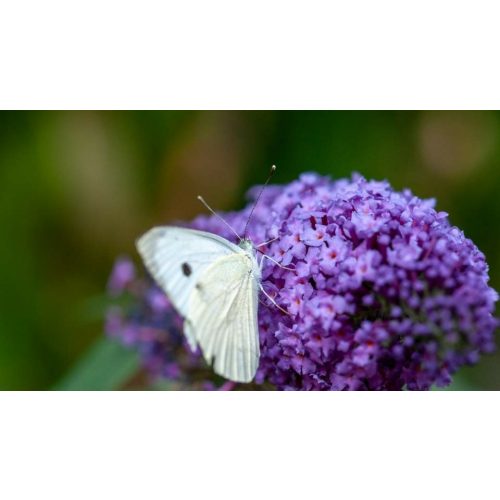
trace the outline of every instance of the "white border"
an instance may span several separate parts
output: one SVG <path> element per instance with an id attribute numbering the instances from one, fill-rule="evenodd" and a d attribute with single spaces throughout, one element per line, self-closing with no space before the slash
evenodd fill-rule
<path id="1" fill-rule="evenodd" d="M 158 393 L 146 392 L 124 393 L 25 393 L 1 394 L 0 441 L 1 499 L 90 499 L 184 498 L 225 499 L 286 498 L 390 499 L 420 500 L 424 498 L 489 499 L 498 497 L 498 452 L 500 441 L 498 427 L 499 393 L 408 393 L 251 393 Z"/>
<path id="2" fill-rule="evenodd" d="M 500 6 L 494 1 L 426 0 L 411 3 L 391 0 L 353 0 L 349 2 L 310 0 L 306 3 L 293 0 L 255 0 L 251 2 L 186 0 L 182 2 L 145 0 L 140 3 L 125 0 L 70 2 L 60 0 L 34 1 L 23 0 L 2 5 L 0 37 L 2 75 L 0 81 L 0 107 L 8 109 L 82 108 L 120 109 L 407 109 L 498 108 L 500 83 L 498 59 L 499 33 L 497 25 Z"/>

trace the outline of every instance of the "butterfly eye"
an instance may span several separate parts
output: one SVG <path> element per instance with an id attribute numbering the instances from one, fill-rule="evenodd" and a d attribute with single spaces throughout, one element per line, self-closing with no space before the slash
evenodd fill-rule
<path id="1" fill-rule="evenodd" d="M 192 270 L 191 266 L 187 263 L 184 262 L 181 266 L 182 271 L 185 276 L 188 277 L 192 274 Z"/>

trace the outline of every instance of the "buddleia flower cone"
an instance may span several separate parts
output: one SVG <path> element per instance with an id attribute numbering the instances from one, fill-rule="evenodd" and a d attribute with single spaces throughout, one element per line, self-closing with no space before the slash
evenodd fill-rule
<path id="1" fill-rule="evenodd" d="M 261 250 L 289 270 L 265 260 L 261 284 L 287 314 L 275 306 L 261 293 L 259 310 L 260 362 L 255 384 L 287 390 L 422 390 L 450 384 L 453 375 L 461 366 L 477 363 L 481 355 L 494 351 L 497 319 L 493 316 L 497 293 L 488 286 L 488 268 L 483 254 L 460 230 L 450 224 L 446 213 L 435 211 L 435 200 L 422 200 L 407 190 L 397 192 L 386 182 L 368 181 L 359 175 L 336 181 L 310 173 L 285 186 L 270 186 L 265 190 L 248 226 L 247 233 L 255 244 L 278 238 Z M 215 387 L 211 373 L 198 353 L 191 353 L 182 335 L 182 322 L 162 292 L 149 280 L 136 277 L 131 261 L 119 260 L 109 280 L 112 294 L 128 293 L 132 299 L 128 307 L 114 308 L 108 312 L 107 331 L 142 352 L 145 366 L 152 375 L 208 388 Z M 186 226 L 215 233 L 236 243 L 234 234 L 215 216 L 200 216 Z M 237 232 L 243 232 L 259 186 L 249 191 L 249 204 L 244 210 L 222 215 Z"/>

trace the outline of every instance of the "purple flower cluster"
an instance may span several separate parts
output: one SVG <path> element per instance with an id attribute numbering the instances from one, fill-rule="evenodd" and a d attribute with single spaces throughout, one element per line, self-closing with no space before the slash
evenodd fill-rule
<path id="1" fill-rule="evenodd" d="M 449 224 L 446 213 L 434 211 L 434 200 L 420 200 L 409 191 L 395 192 L 387 182 L 367 181 L 357 174 L 349 180 L 334 181 L 314 174 L 305 174 L 287 186 L 271 186 L 264 192 L 246 232 L 255 244 L 277 238 L 262 251 L 292 271 L 266 261 L 263 270 L 263 287 L 288 314 L 282 312 L 263 297 L 259 312 L 261 356 L 256 383 L 267 382 L 280 389 L 305 390 L 374 390 L 427 389 L 434 385 L 445 386 L 459 367 L 477 362 L 480 355 L 494 350 L 494 332 L 498 322 L 493 316 L 497 293 L 488 286 L 487 267 L 484 256 L 462 232 Z M 133 323 L 133 343 L 137 342 L 137 332 L 153 327 L 156 332 L 163 331 L 162 341 L 187 349 L 180 333 L 181 324 L 166 300 L 155 287 L 148 286 L 135 293 L 143 309 L 131 323 L 133 315 L 122 321 L 120 336 L 125 340 L 124 330 Z M 147 331 L 141 344 L 147 359 L 157 359 L 155 371 L 166 377 L 169 366 L 178 366 L 179 348 L 157 356 L 157 338 L 150 340 Z M 216 233 L 234 242 L 234 235 L 214 216 L 202 216 L 194 220 L 189 226 Z M 251 202 L 244 210 L 224 215 L 237 232 L 242 232 L 258 189 L 250 191 Z M 163 305 L 159 310 L 152 307 L 152 292 Z M 109 283 L 111 288 L 121 280 L 114 276 Z M 193 364 L 199 367 L 202 361 L 194 355 Z"/>

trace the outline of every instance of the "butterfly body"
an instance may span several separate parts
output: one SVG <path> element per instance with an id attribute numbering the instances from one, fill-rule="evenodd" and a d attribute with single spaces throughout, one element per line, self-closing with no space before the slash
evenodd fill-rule
<path id="1" fill-rule="evenodd" d="M 260 267 L 257 261 L 254 248 L 250 240 L 242 239 L 238 246 L 217 235 L 191 229 L 166 226 L 151 229 L 137 241 L 137 247 L 149 272 L 165 292 L 176 309 L 184 318 L 184 332 L 193 351 L 199 345 L 206 361 L 214 367 L 215 372 L 233 381 L 248 382 L 252 380 L 257 369 L 260 354 L 257 322 L 258 298 L 261 276 Z"/>

